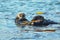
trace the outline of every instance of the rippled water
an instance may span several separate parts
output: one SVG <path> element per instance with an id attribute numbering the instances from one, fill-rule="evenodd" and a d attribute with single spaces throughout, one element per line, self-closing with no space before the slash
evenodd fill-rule
<path id="1" fill-rule="evenodd" d="M 45 19 L 49 19 L 57 22 L 60 22 L 60 13 L 59 15 L 60 11 L 60 0 L 0 0 L 0 40 L 60 40 L 60 29 L 57 28 L 60 28 L 60 25 L 50 25 L 46 27 L 48 28 L 43 28 L 41 29 L 46 29 L 50 28 L 51 30 L 51 28 L 56 29 L 58 30 L 55 32 L 36 32 L 32 31 L 24 32 L 26 31 L 21 31 L 21 28 L 19 28 L 15 25 L 14 20 L 16 16 L 19 12 L 24 12 L 26 14 L 26 18 L 30 21 L 36 14 L 37 16 L 36 12 L 42 11 L 40 12 L 45 12 L 45 13 L 40 15 L 44 16 Z M 26 28 L 24 29 L 30 29 L 28 28 L 29 26 Z M 59 13 L 58 14 L 58 12 L 59 12 Z"/>

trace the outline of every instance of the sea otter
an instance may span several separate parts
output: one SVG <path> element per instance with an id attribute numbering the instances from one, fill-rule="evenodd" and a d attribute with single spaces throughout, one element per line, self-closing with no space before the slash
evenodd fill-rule
<path id="1" fill-rule="evenodd" d="M 27 24 L 28 22 L 29 21 L 25 18 L 25 14 L 23 13 L 19 13 L 16 18 L 15 21 L 16 25 L 19 26 L 23 26 Z"/>
<path id="2" fill-rule="evenodd" d="M 48 26 L 50 24 L 60 24 L 60 23 L 55 22 L 50 20 L 46 20 L 43 16 L 35 16 L 31 21 L 31 25 L 34 26 Z"/>

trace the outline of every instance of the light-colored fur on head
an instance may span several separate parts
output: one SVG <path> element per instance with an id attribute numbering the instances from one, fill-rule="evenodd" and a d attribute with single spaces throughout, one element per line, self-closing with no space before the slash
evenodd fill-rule
<path id="1" fill-rule="evenodd" d="M 17 16 L 19 19 L 23 18 L 18 15 L 23 13 L 24 12 L 19 12 L 17 15 Z"/>

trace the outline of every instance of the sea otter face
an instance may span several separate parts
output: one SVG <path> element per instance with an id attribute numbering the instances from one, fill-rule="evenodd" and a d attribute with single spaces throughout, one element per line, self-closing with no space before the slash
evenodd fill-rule
<path id="1" fill-rule="evenodd" d="M 20 19 L 21 19 L 25 17 L 25 14 L 23 13 L 21 13 L 16 16 Z"/>
<path id="2" fill-rule="evenodd" d="M 19 14 L 20 17 L 23 17 L 25 15 L 23 14 Z"/>

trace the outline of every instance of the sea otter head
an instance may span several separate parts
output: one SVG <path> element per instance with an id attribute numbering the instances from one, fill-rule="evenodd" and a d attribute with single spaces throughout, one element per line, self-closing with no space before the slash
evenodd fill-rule
<path id="1" fill-rule="evenodd" d="M 25 14 L 24 13 L 20 13 L 16 16 L 20 19 L 25 18 Z"/>

